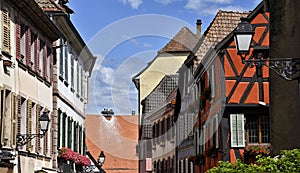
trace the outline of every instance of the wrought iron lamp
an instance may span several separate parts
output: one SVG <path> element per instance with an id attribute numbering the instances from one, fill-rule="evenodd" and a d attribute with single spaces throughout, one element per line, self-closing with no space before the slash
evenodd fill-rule
<path id="1" fill-rule="evenodd" d="M 105 161 L 105 156 L 103 151 L 101 151 L 101 152 L 98 159 L 98 164 L 101 168 L 104 163 Z"/>
<path id="2" fill-rule="evenodd" d="M 17 138 L 16 142 L 18 148 L 18 146 L 23 146 L 36 137 L 41 138 L 43 138 L 45 134 L 48 130 L 50 120 L 48 114 L 48 112 L 43 112 L 43 113 L 39 118 L 40 130 L 41 128 L 42 133 L 40 134 L 19 134 L 18 133 Z"/>
<path id="3" fill-rule="evenodd" d="M 252 26 L 248 21 L 247 18 L 241 18 L 241 21 L 233 32 L 237 53 L 241 57 L 242 61 L 242 63 L 249 63 L 251 67 L 256 66 L 260 68 L 260 67 L 265 66 L 269 68 L 277 74 L 286 80 L 300 80 L 300 58 L 280 58 L 264 59 L 260 56 L 256 56 L 256 58 L 249 59 L 245 59 L 246 57 L 249 53 L 252 40 L 254 33 Z M 259 55 L 260 54 L 262 53 L 260 49 L 255 47 L 254 46 L 254 51 L 257 51 Z"/>
<path id="4" fill-rule="evenodd" d="M 104 164 L 105 160 L 105 156 L 103 151 L 102 150 L 99 156 L 97 161 L 97 165 L 93 165 L 87 166 L 85 168 L 85 172 L 92 172 L 94 168 L 98 168 L 100 172 L 100 173 L 104 172 L 102 170 L 102 165 Z"/>

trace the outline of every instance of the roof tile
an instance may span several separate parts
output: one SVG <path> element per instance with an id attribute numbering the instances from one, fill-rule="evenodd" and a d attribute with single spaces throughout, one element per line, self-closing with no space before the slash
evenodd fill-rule
<path id="1" fill-rule="evenodd" d="M 167 44 L 166 46 L 162 48 L 159 52 L 177 52 L 188 51 L 192 51 L 197 42 L 199 38 L 191 31 L 186 27 L 183 27 Z"/>
<path id="2" fill-rule="evenodd" d="M 230 32 L 232 32 L 239 22 L 241 17 L 245 17 L 250 13 L 248 12 L 241 12 L 225 11 L 219 10 L 215 17 L 207 29 L 204 33 L 202 37 L 204 37 L 203 41 L 199 48 L 197 49 L 195 54 L 197 57 L 197 63 L 196 65 L 200 63 L 200 62 L 203 58 L 210 47 L 214 46 L 219 42 L 223 40 Z"/>

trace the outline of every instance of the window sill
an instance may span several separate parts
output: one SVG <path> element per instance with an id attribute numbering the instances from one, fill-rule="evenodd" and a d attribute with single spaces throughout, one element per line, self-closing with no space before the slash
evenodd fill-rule
<path id="1" fill-rule="evenodd" d="M 28 73 L 33 76 L 35 77 L 36 76 L 36 72 L 35 71 L 30 68 L 32 67 L 28 67 Z"/>
<path id="2" fill-rule="evenodd" d="M 59 80 L 61 80 L 63 82 L 64 79 L 63 78 L 60 74 L 59 76 Z"/>
<path id="3" fill-rule="evenodd" d="M 63 82 L 66 87 L 70 86 L 69 85 L 67 81 L 65 81 Z"/>

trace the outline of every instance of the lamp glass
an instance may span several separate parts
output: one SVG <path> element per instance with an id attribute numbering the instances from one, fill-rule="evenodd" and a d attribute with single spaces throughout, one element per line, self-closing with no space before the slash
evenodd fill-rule
<path id="1" fill-rule="evenodd" d="M 98 162 L 101 166 L 105 161 L 105 156 L 103 151 L 101 151 L 101 152 L 98 159 Z"/>
<path id="2" fill-rule="evenodd" d="M 45 133 L 46 132 L 48 131 L 48 128 L 50 120 L 48 116 L 48 114 L 49 113 L 45 112 L 40 116 L 39 120 L 41 131 Z"/>
<path id="3" fill-rule="evenodd" d="M 252 39 L 253 34 L 252 33 L 246 34 L 242 34 L 236 33 L 236 35 L 234 36 L 237 52 L 240 54 L 248 54 L 249 52 L 250 46 Z"/>

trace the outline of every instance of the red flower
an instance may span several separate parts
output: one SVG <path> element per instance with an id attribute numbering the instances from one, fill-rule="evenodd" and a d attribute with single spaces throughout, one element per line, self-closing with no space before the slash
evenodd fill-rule
<path id="1" fill-rule="evenodd" d="M 83 155 L 81 155 L 78 153 L 73 151 L 69 148 L 62 147 L 59 151 L 58 157 L 60 157 L 66 160 L 68 160 L 74 162 L 79 165 L 87 166 L 91 164 L 90 159 Z"/>

